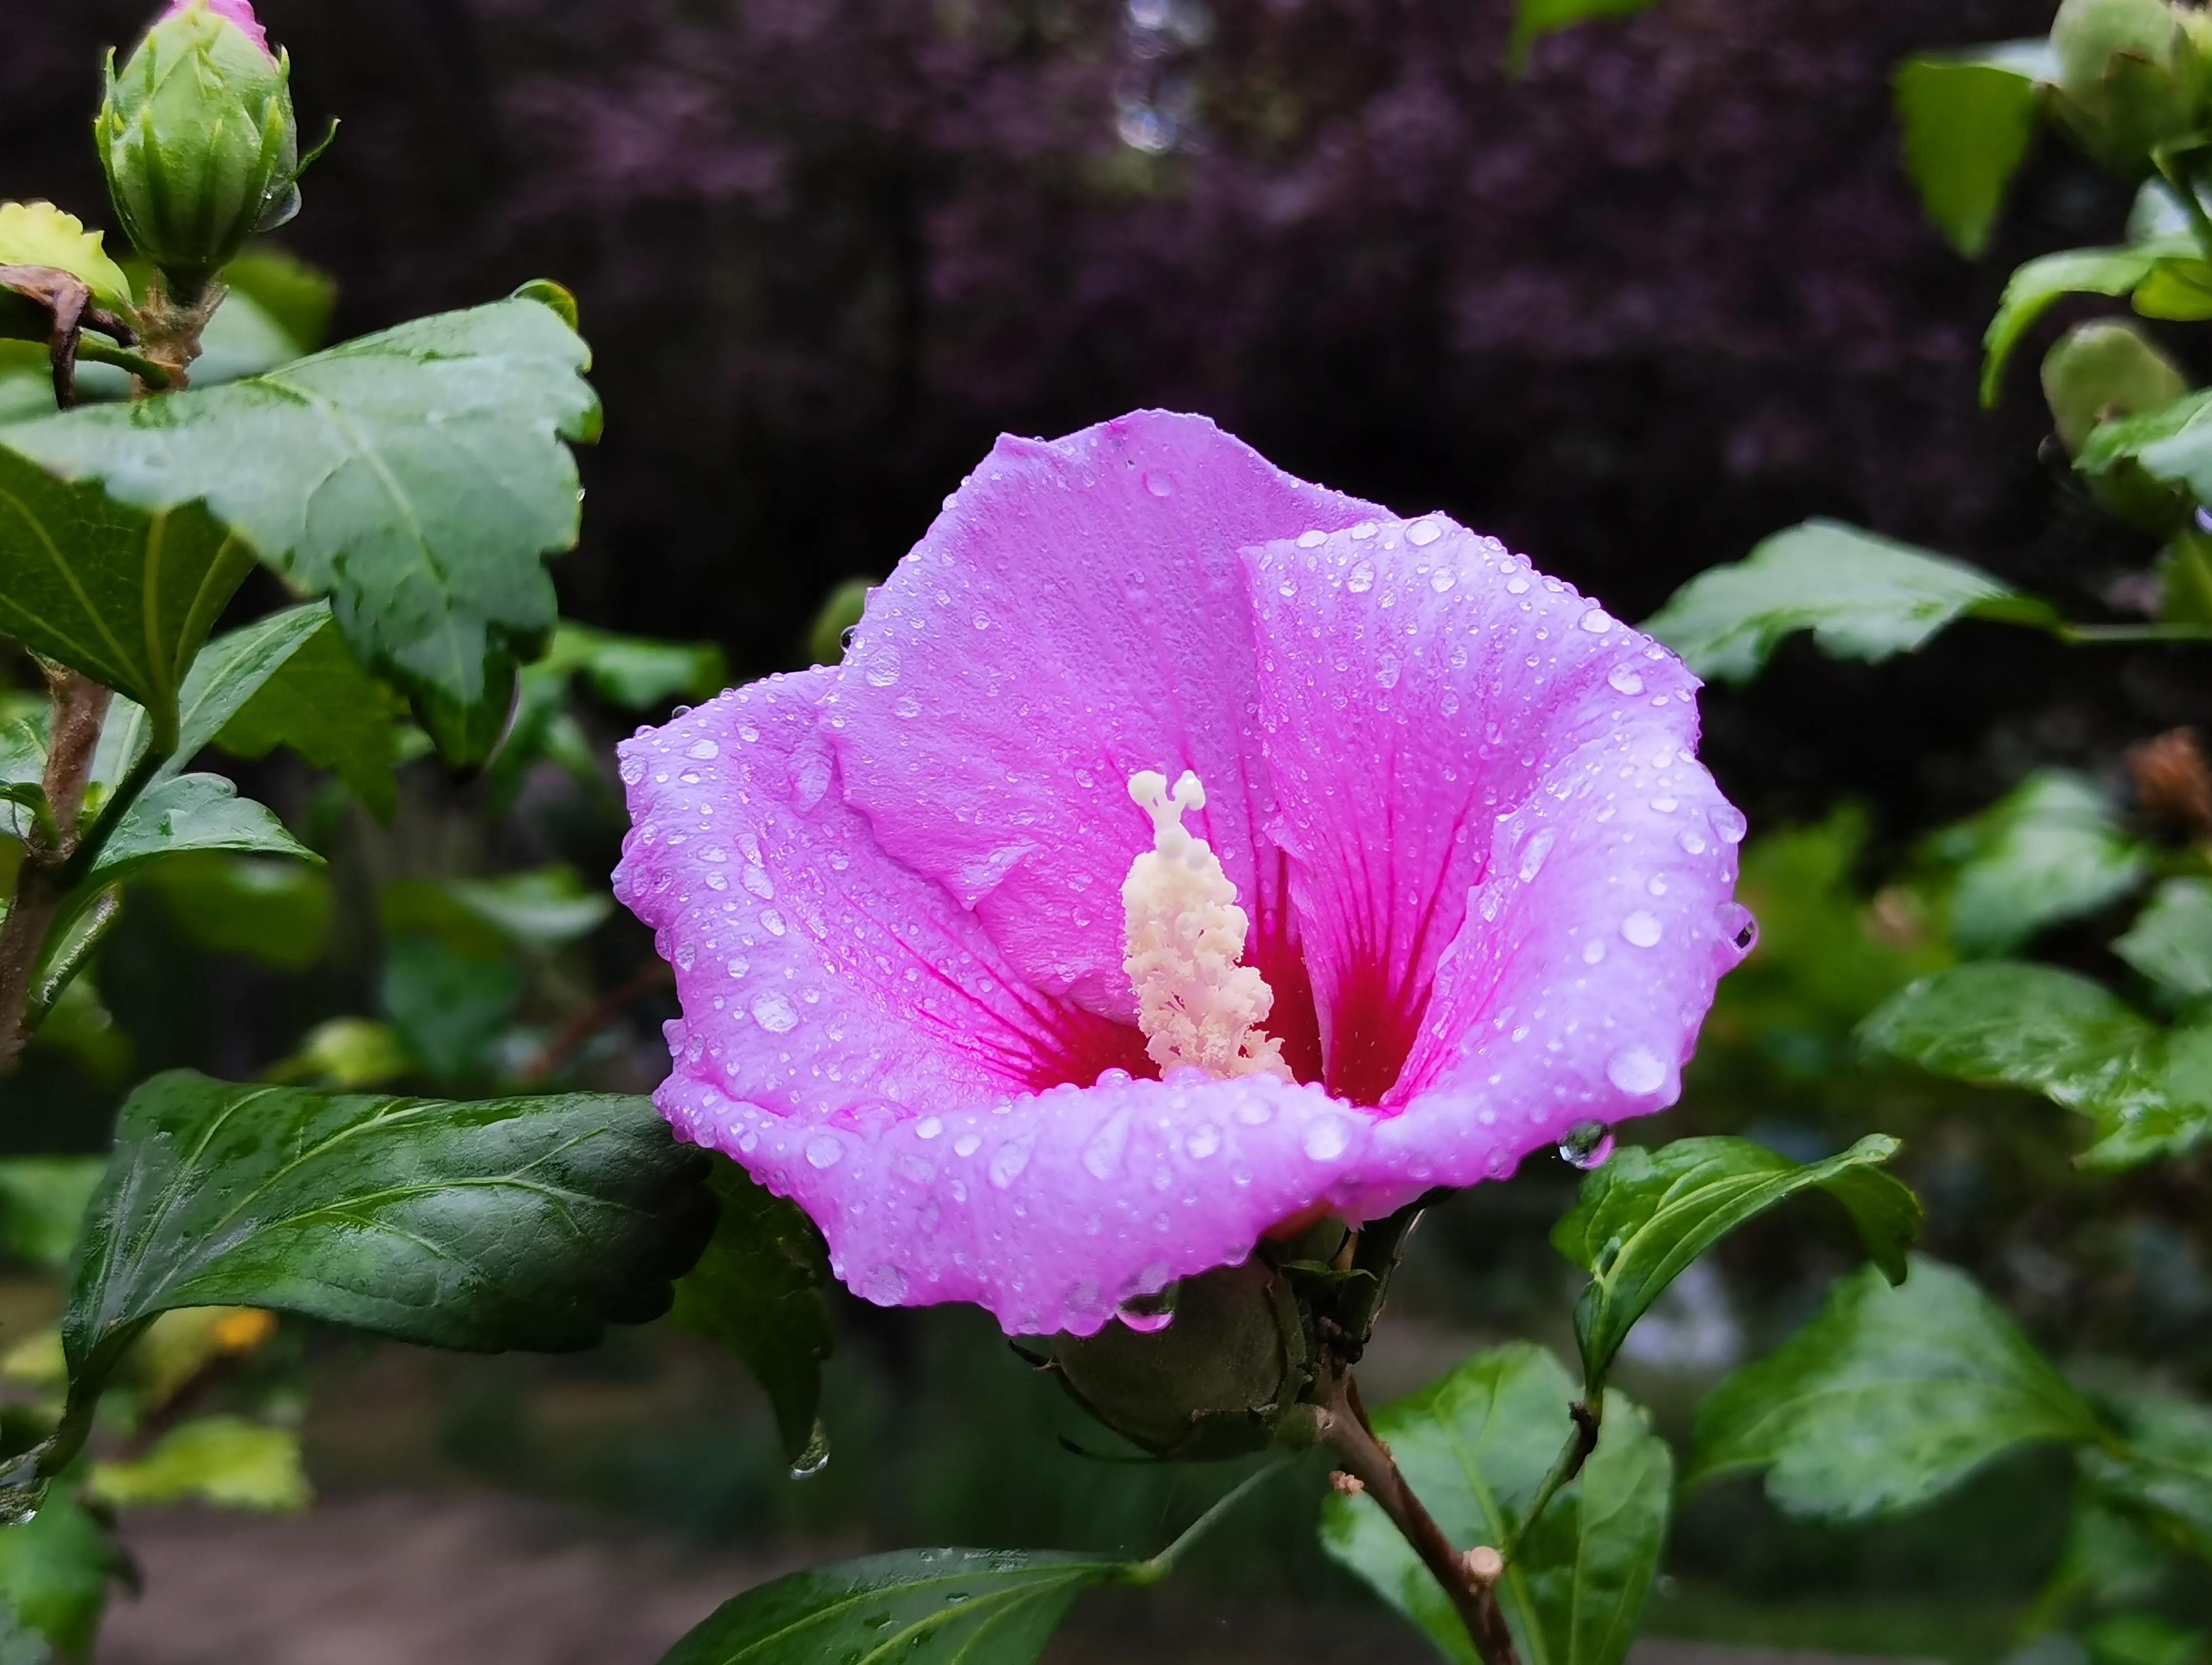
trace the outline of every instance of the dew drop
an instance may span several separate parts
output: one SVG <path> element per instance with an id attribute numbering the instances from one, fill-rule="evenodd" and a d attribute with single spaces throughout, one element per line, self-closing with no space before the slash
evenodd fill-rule
<path id="1" fill-rule="evenodd" d="M 1131 1115 L 1125 1109 L 1109 1119 L 1086 1145 L 1081 1155 L 1084 1166 L 1094 1177 L 1102 1181 L 1111 1178 L 1121 1168 L 1127 1144 Z"/>
<path id="2" fill-rule="evenodd" d="M 1417 547 L 1425 547 L 1438 539 L 1442 535 L 1442 529 L 1433 520 L 1423 520 L 1413 523 L 1407 534 L 1409 543 Z"/>
<path id="3" fill-rule="evenodd" d="M 1363 560 L 1352 568 L 1346 579 L 1346 588 L 1355 593 L 1364 593 L 1372 589 L 1377 573 L 1371 562 Z"/>
<path id="4" fill-rule="evenodd" d="M 1319 529 L 1310 529 L 1300 534 L 1297 541 L 1298 547 L 1308 549 L 1317 547 L 1327 542 L 1327 534 Z"/>
<path id="5" fill-rule="evenodd" d="M 957 1155 L 964 1158 L 972 1157 L 980 1148 L 981 1142 L 981 1136 L 971 1132 L 961 1135 L 955 1141 L 953 1148 Z"/>
<path id="6" fill-rule="evenodd" d="M 1614 1142 L 1608 1130 L 1601 1123 L 1591 1121 L 1576 1125 L 1557 1147 L 1563 1161 L 1579 1170 L 1589 1171 L 1601 1166 L 1612 1153 Z"/>
<path id="7" fill-rule="evenodd" d="M 810 1165 L 818 1170 L 824 1170 L 835 1166 L 842 1159 L 844 1150 L 843 1143 L 833 1135 L 824 1133 L 810 1139 L 805 1149 L 805 1158 Z"/>
<path id="8" fill-rule="evenodd" d="M 827 1429 L 823 1421 L 817 1417 L 805 1448 L 793 1461 L 790 1471 L 791 1477 L 795 1480 L 807 1479 L 823 1472 L 830 1461 L 830 1449 Z"/>
<path id="9" fill-rule="evenodd" d="M 1184 1149 L 1192 1158 L 1199 1160 L 1208 1158 L 1220 1149 L 1222 1142 L 1221 1129 L 1210 1124 L 1204 1124 L 1192 1133 L 1186 1140 Z"/>
<path id="10" fill-rule="evenodd" d="M 712 739 L 702 738 L 690 747 L 687 755 L 691 758 L 702 761 L 711 760 L 719 757 L 719 745 Z"/>
<path id="11" fill-rule="evenodd" d="M 780 992 L 768 989 L 755 996 L 749 1007 L 754 1019 L 763 1029 L 773 1034 L 787 1033 L 799 1024 L 799 1015 L 790 1001 Z M 810 1159 L 813 1151 L 810 1146 Z M 817 1163 L 817 1166 L 828 1164 Z"/>
<path id="12" fill-rule="evenodd" d="M 1440 568 L 1431 574 L 1430 580 L 1431 589 L 1437 593 L 1446 593 L 1455 586 L 1457 576 L 1449 568 Z"/>
<path id="13" fill-rule="evenodd" d="M 1602 635 L 1614 628 L 1615 620 L 1601 608 L 1593 608 L 1584 613 L 1579 620 L 1580 628 L 1588 633 Z"/>
<path id="14" fill-rule="evenodd" d="M 865 672 L 866 680 L 874 687 L 888 687 L 898 682 L 901 672 L 901 659 L 896 649 L 886 647 L 871 654 L 866 663 Z"/>
<path id="15" fill-rule="evenodd" d="M 1651 948 L 1661 940 L 1662 931 L 1661 921 L 1649 911 L 1637 910 L 1623 920 L 1620 928 L 1621 936 L 1631 944 L 1640 948 Z"/>
<path id="16" fill-rule="evenodd" d="M 1631 1046 L 1615 1052 L 1607 1064 L 1607 1079 L 1622 1092 L 1640 1097 L 1658 1091 L 1667 1079 L 1666 1066 L 1659 1056 L 1646 1047 Z"/>
<path id="17" fill-rule="evenodd" d="M 1594 966 L 1602 962 L 1606 953 L 1605 943 L 1601 938 L 1593 938 L 1583 945 L 1581 957 L 1584 963 Z"/>
<path id="18" fill-rule="evenodd" d="M 1302 1140 L 1303 1150 L 1310 1158 L 1318 1162 L 1331 1161 L 1340 1156 L 1350 1143 L 1350 1132 L 1340 1117 L 1329 1114 L 1319 1118 L 1306 1129 Z"/>
<path id="19" fill-rule="evenodd" d="M 920 716 L 921 710 L 921 702 L 911 694 L 902 696 L 896 701 L 892 708 L 895 714 L 902 718 L 911 719 Z"/>
<path id="20" fill-rule="evenodd" d="M 1529 840 L 1523 851 L 1518 875 L 1523 883 L 1532 882 L 1537 878 L 1549 854 L 1554 846 L 1557 835 L 1553 829 L 1547 828 L 1538 830 Z"/>
<path id="21" fill-rule="evenodd" d="M 916 1138 L 925 1140 L 934 1139 L 942 1133 L 944 1124 L 940 1119 L 933 1115 L 923 1118 L 915 1127 Z"/>
<path id="22" fill-rule="evenodd" d="M 1176 489 L 1176 483 L 1172 477 L 1161 471 L 1146 471 L 1144 475 L 1144 484 L 1152 496 L 1163 499 L 1174 495 Z"/>
<path id="23" fill-rule="evenodd" d="M 1723 940 L 1738 956 L 1747 955 L 1756 945 L 1759 933 L 1758 921 L 1750 910 L 1741 903 L 1731 902 L 1723 904 L 1717 921 Z"/>
<path id="24" fill-rule="evenodd" d="M 1644 680 L 1639 673 L 1629 665 L 1623 665 L 1615 667 L 1607 677 L 1608 684 L 1617 691 L 1627 696 L 1641 694 L 1644 686 Z"/>
<path id="25" fill-rule="evenodd" d="M 1742 813 L 1732 805 L 1723 803 L 1708 811 L 1707 818 L 1716 834 L 1723 842 L 1733 845 L 1741 842 L 1747 830 L 1747 821 Z"/>

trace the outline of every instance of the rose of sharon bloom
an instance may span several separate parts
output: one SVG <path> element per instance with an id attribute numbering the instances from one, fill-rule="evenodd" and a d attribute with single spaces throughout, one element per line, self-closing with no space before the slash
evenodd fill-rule
<path id="1" fill-rule="evenodd" d="M 634 823 L 615 884 L 675 968 L 683 1008 L 659 1105 L 682 1135 L 727 1152 L 821 1225 L 840 1277 L 878 1303 L 980 1303 L 1011 1333 L 1094 1332 L 1129 1300 L 1247 1255 L 1270 1228 L 1322 1206 L 1356 1222 L 1394 1210 L 1430 1188 L 1493 1179 L 1576 1130 L 1668 1106 L 1718 978 L 1749 946 L 1750 915 L 1731 900 L 1743 820 L 1695 759 L 1697 679 L 1670 653 L 1504 549 L 1435 514 L 1412 520 L 1290 477 L 1200 417 L 1143 411 L 1052 442 L 1004 438 L 869 604 L 844 664 L 742 687 L 621 748 Z"/>
<path id="2" fill-rule="evenodd" d="M 234 24 L 247 35 L 262 52 L 273 58 L 264 28 L 258 21 L 250 0 L 173 0 L 157 20 L 157 23 L 195 8 L 201 8 Z"/>

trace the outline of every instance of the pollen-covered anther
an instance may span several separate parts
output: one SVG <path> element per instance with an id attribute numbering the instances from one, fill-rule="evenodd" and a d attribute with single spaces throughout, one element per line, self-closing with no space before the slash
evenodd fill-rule
<path id="1" fill-rule="evenodd" d="M 1131 777 L 1130 794 L 1153 818 L 1156 846 L 1135 858 L 1123 887 L 1126 927 L 1126 969 L 1137 999 L 1139 1021 L 1151 1058 L 1164 1069 L 1194 1066 L 1224 1079 L 1264 1073 L 1291 1079 L 1279 1041 L 1261 1030 L 1275 997 L 1259 969 L 1241 963 L 1249 929 L 1249 918 L 1237 902 L 1237 891 L 1209 845 L 1182 827 L 1183 813 L 1204 808 L 1205 793 L 1195 774 L 1186 769 L 1170 793 L 1164 775 L 1146 770 Z"/>

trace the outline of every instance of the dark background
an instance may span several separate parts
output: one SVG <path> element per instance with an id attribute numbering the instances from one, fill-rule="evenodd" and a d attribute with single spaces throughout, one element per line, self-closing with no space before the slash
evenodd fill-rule
<path id="1" fill-rule="evenodd" d="M 2043 143 L 1988 259 L 1960 261 L 1921 220 L 1899 165 L 1887 77 L 1908 50 L 2041 31 L 2049 9 L 2024 0 L 1678 0 L 1542 43 L 1523 79 L 1507 76 L 1500 0 L 1154 0 L 1166 28 L 1103 0 L 266 0 L 262 15 L 295 56 L 303 126 L 345 119 L 287 245 L 340 275 L 349 333 L 554 276 L 579 293 L 608 408 L 581 550 L 558 567 L 569 611 L 607 626 L 722 641 L 747 675 L 796 661 L 811 614 L 837 579 L 886 571 L 999 430 L 1052 434 L 1146 404 L 1205 411 L 1293 471 L 1413 512 L 1440 506 L 1639 618 L 1689 576 L 1808 513 L 1833 513 L 1977 559 L 2092 612 L 2112 575 L 2145 557 L 2079 507 L 2036 453 L 2045 428 L 2027 354 L 1999 414 L 1974 406 L 1978 335 L 2007 270 L 2025 254 L 2117 234 L 2128 192 Z M 1889 836 L 1985 803 L 2033 755 L 2096 763 L 2144 729 L 2212 714 L 2164 655 L 2069 657 L 2022 633 L 1970 626 L 1930 656 L 1876 669 L 1830 666 L 1800 642 L 1753 696 L 1711 699 L 1710 757 L 1734 794 L 1765 819 L 1811 813 L 1840 791 L 1872 797 Z M 105 200 L 86 136 L 101 48 L 143 27 L 146 0 L 75 0 L 15 30 L 0 74 L 0 196 L 49 195 L 99 223 Z M 1117 137 L 1117 110 L 1137 98 L 1183 116 L 1172 151 L 1148 155 Z"/>

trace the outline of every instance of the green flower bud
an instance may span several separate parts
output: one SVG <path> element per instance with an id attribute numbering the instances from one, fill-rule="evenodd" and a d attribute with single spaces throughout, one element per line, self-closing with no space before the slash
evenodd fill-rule
<path id="1" fill-rule="evenodd" d="M 2133 178 L 2149 170 L 2153 147 L 2189 135 L 2201 125 L 2208 88 L 2208 56 L 2204 13 L 2154 0 L 2063 0 L 2049 37 L 2059 65 L 2058 82 L 2051 95 L 2054 110 L 2086 150 L 2107 166 Z"/>
<path id="2" fill-rule="evenodd" d="M 136 248 L 163 272 L 176 299 L 191 304 L 249 236 L 287 222 L 297 210 L 300 160 L 287 55 L 272 55 L 246 0 L 176 0 L 118 72 L 110 56 L 106 101 L 95 124 L 95 137 L 118 216 Z"/>
<path id="3" fill-rule="evenodd" d="M 1286 1279 L 1256 1256 L 1242 1264 L 1185 1280 L 1176 1288 L 1172 1322 L 1155 1332 L 1141 1333 L 1117 1321 L 1089 1338 L 1060 1337 L 1054 1346 L 1051 1362 L 1066 1390 L 1096 1419 L 1155 1456 L 1182 1461 L 1229 1459 L 1267 1447 L 1294 1411 L 1307 1379 L 1309 1351 L 1304 1318 Z"/>
<path id="4" fill-rule="evenodd" d="M 2189 392 L 2189 384 L 2179 368 L 2130 323 L 2106 318 L 2076 325 L 2056 343 L 2044 361 L 2040 377 L 2057 431 L 2069 456 L 2078 455 L 2097 426 L 2112 419 L 2161 410 Z M 2090 493 L 2106 510 L 2136 530 L 2156 534 L 2170 533 L 2187 515 L 2191 502 L 2187 492 L 2152 478 L 2131 460 L 2123 460 L 2104 472 L 2086 477 Z"/>

